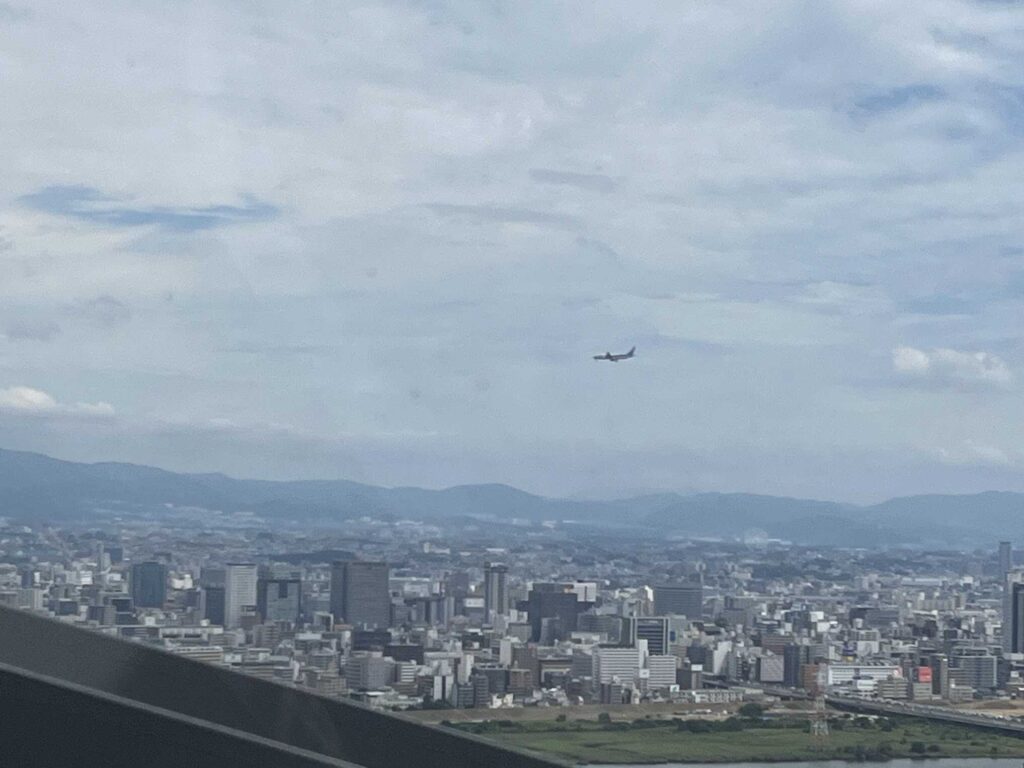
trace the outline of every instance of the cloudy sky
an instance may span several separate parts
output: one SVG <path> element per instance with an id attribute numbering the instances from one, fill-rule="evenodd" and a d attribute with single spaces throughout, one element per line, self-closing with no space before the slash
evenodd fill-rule
<path id="1" fill-rule="evenodd" d="M 1024 5 L 997 1 L 586 3 L 78 3 L 8 0 L 0 10 L 0 445 L 80 460 L 126 460 L 184 470 L 279 478 L 340 477 L 389 485 L 506 482 L 549 495 L 608 496 L 651 490 L 738 490 L 864 501 L 905 493 L 1024 489 Z M 589 356 L 635 345 L 639 356 L 626 364 L 596 363 Z"/>

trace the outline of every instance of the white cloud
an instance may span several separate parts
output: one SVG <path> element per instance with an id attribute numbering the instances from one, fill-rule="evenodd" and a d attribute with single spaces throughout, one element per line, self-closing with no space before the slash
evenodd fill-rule
<path id="1" fill-rule="evenodd" d="M 931 451 L 945 464 L 973 466 L 977 465 L 1002 467 L 1011 466 L 1016 463 L 1007 452 L 998 447 L 971 439 L 967 439 L 958 445 L 951 447 L 940 447 Z"/>
<path id="2" fill-rule="evenodd" d="M 48 393 L 28 387 L 20 386 L 14 386 L 0 391 L 0 407 L 9 410 L 39 412 L 54 411 L 58 406 L 57 401 Z"/>
<path id="3" fill-rule="evenodd" d="M 4 411 L 46 415 L 55 414 L 64 414 L 101 417 L 114 415 L 114 409 L 109 403 L 103 402 L 90 403 L 80 402 L 68 404 L 61 403 L 47 392 L 25 386 L 13 386 L 0 390 L 0 410 Z"/>
<path id="4" fill-rule="evenodd" d="M 898 373 L 907 377 L 938 382 L 982 383 L 1003 386 L 1007 385 L 1013 380 L 1013 374 L 1004 360 L 998 356 L 984 351 L 970 352 L 944 348 L 926 350 L 905 346 L 894 348 L 892 354 L 893 368 Z"/>

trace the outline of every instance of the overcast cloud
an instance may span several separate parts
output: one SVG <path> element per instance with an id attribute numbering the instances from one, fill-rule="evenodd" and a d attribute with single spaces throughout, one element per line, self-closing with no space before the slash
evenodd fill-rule
<path id="1" fill-rule="evenodd" d="M 80 460 L 128 460 L 179 469 L 271 477 L 342 477 L 390 485 L 505 481 L 541 493 L 603 496 L 661 489 L 742 490 L 867 501 L 899 493 L 1024 489 L 1024 356 L 1019 333 L 1024 302 L 1024 5 L 998 2 L 550 3 L 18 3 L 0 3 L 0 164 L 0 444 Z M 594 363 L 589 356 L 637 345 L 637 359 L 616 365 Z"/>

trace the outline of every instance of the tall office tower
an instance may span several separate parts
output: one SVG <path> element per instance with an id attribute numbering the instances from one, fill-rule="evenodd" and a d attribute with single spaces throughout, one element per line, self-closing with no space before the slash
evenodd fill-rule
<path id="1" fill-rule="evenodd" d="M 1003 624 L 1003 646 L 1005 651 L 1011 653 L 1024 653 L 1024 580 L 1024 574 L 1016 573 L 1008 574 L 1006 588 L 1009 597 L 1004 600 L 1005 610 Z"/>
<path id="2" fill-rule="evenodd" d="M 679 584 L 664 584 L 654 586 L 654 611 L 657 616 L 674 615 L 682 615 L 691 620 L 698 620 L 702 617 L 703 609 L 703 586 L 699 583 L 681 583 Z"/>
<path id="3" fill-rule="evenodd" d="M 1012 546 L 1010 541 L 1001 541 L 999 544 L 998 556 L 999 566 L 999 579 L 1005 578 L 1005 574 L 1010 571 L 1013 565 L 1012 558 Z"/>
<path id="4" fill-rule="evenodd" d="M 531 631 L 531 641 L 538 642 L 542 639 L 545 623 L 549 625 L 549 635 L 546 639 L 550 641 L 558 641 L 566 638 L 578 628 L 578 616 L 593 606 L 593 602 L 584 600 L 585 593 L 577 591 L 574 583 L 557 583 L 535 582 L 528 594 L 527 608 Z"/>
<path id="5" fill-rule="evenodd" d="M 617 679 L 624 685 L 632 688 L 640 674 L 640 670 L 644 668 L 644 662 L 647 655 L 647 651 L 642 642 L 637 647 L 621 647 L 599 646 L 593 650 L 593 669 L 592 673 L 594 685 L 609 684 Z"/>
<path id="6" fill-rule="evenodd" d="M 783 684 L 787 687 L 796 688 L 801 687 L 802 681 L 801 671 L 803 666 L 810 663 L 810 646 L 788 643 L 783 650 L 784 668 L 784 679 Z"/>
<path id="7" fill-rule="evenodd" d="M 949 695 L 950 680 L 949 669 L 949 661 L 947 655 L 940 653 L 932 653 L 927 658 L 927 665 L 931 670 L 932 691 L 933 695 L 946 699 Z"/>
<path id="8" fill-rule="evenodd" d="M 301 580 L 292 578 L 260 578 L 257 583 L 257 610 L 264 622 L 285 622 L 298 623 L 301 612 Z"/>
<path id="9" fill-rule="evenodd" d="M 225 571 L 224 626 L 228 628 L 236 628 L 240 626 L 242 617 L 246 609 L 254 610 L 257 602 L 257 587 L 258 577 L 257 566 L 252 563 L 227 563 Z"/>
<path id="10" fill-rule="evenodd" d="M 486 563 L 484 570 L 484 601 L 485 615 L 489 620 L 494 614 L 503 615 L 508 612 L 508 596 L 507 581 L 508 569 L 506 565 L 497 563 Z"/>
<path id="11" fill-rule="evenodd" d="M 974 649 L 964 648 L 956 651 L 950 662 L 950 667 L 959 671 L 961 679 L 972 688 L 980 692 L 993 693 L 997 686 L 997 657 L 991 654 L 985 649 Z M 1024 585 L 1015 585 L 1023 588 Z"/>
<path id="12" fill-rule="evenodd" d="M 338 561 L 332 565 L 330 606 L 336 620 L 357 626 L 374 627 L 389 627 L 391 620 L 391 602 L 389 586 L 389 565 L 385 562 L 355 561 Z"/>
<path id="13" fill-rule="evenodd" d="M 224 586 L 207 586 L 201 588 L 201 615 L 212 624 L 223 626 L 225 618 L 225 590 Z"/>
<path id="14" fill-rule="evenodd" d="M 199 581 L 201 587 L 213 586 L 211 587 L 223 587 L 225 583 L 225 568 L 201 567 Z"/>
<path id="15" fill-rule="evenodd" d="M 578 616 L 577 627 L 578 631 L 604 634 L 606 642 L 614 644 L 628 638 L 628 632 L 624 633 L 623 628 L 624 622 L 629 622 L 626 618 L 610 614 L 603 614 L 583 613 Z"/>
<path id="16" fill-rule="evenodd" d="M 655 617 L 638 617 L 631 619 L 631 643 L 634 647 L 638 645 L 638 640 L 646 640 L 650 654 L 659 656 L 669 654 L 669 621 L 667 617 L 661 616 Z"/>
<path id="17" fill-rule="evenodd" d="M 330 582 L 329 605 L 330 611 L 333 615 L 335 621 L 340 623 L 344 621 L 345 607 L 345 585 L 346 581 L 345 577 L 348 561 L 335 561 L 332 565 Z"/>
<path id="18" fill-rule="evenodd" d="M 166 600 L 167 569 L 163 564 L 152 561 L 133 564 L 131 571 L 131 594 L 135 607 L 162 608 Z"/>

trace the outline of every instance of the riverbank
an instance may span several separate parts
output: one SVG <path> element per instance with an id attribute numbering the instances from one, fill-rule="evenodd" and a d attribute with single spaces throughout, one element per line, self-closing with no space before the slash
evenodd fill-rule
<path id="1" fill-rule="evenodd" d="M 898 720 L 859 717 L 835 719 L 828 737 L 813 737 L 805 723 L 798 720 L 765 722 L 732 718 L 727 722 L 643 719 L 612 721 L 519 722 L 503 721 L 450 724 L 454 727 L 515 746 L 576 763 L 609 764 L 704 763 L 841 761 L 884 761 L 901 758 L 1024 758 L 1024 740 L 1012 736 L 958 726 L 941 725 L 913 719 Z"/>

